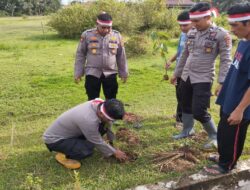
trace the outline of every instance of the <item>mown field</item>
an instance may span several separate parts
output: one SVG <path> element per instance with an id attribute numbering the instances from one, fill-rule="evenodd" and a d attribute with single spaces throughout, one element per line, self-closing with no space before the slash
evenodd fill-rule
<path id="1" fill-rule="evenodd" d="M 176 103 L 174 87 L 162 79 L 164 72 L 163 60 L 157 55 L 148 54 L 144 56 L 129 59 L 130 78 L 126 84 L 120 83 L 118 96 L 126 105 L 126 110 L 137 114 L 143 117 L 142 128 L 136 129 L 131 125 L 119 122 L 119 126 L 115 127 L 115 131 L 120 127 L 127 127 L 139 136 L 141 143 L 134 147 L 127 147 L 123 142 L 118 142 L 114 145 L 127 150 L 131 149 L 139 155 L 138 159 L 134 162 L 121 164 L 104 160 L 99 152 L 95 152 L 94 156 L 83 161 L 80 169 L 75 172 L 64 168 L 55 161 L 54 154 L 49 152 L 44 145 L 41 137 L 44 131 L 59 114 L 74 106 L 87 100 L 83 84 L 75 84 L 73 78 L 73 65 L 78 40 L 68 40 L 59 38 L 54 31 L 46 26 L 47 18 L 43 17 L 30 17 L 26 18 L 19 17 L 15 18 L 0 18 L 0 102 L 0 190 L 31 189 L 57 190 L 66 189 L 98 189 L 113 190 L 129 188 L 136 185 L 156 182 L 160 180 L 164 180 L 176 178 L 184 174 L 176 172 L 161 172 L 155 168 L 152 162 L 151 155 L 161 151 L 170 151 L 179 146 L 185 145 L 200 148 L 203 144 L 189 139 L 174 142 L 171 137 L 179 131 L 173 127 L 175 120 L 171 117 L 175 112 Z M 217 124 L 219 107 L 214 104 L 215 97 L 212 97 L 211 112 Z M 169 45 L 169 57 L 176 51 L 177 40 L 170 40 Z M 248 158 L 250 151 L 250 140 L 248 136 L 246 144 L 243 158 Z M 200 169 L 208 163 L 203 159 L 193 170 L 185 171 L 189 173 Z M 196 122 L 197 131 L 201 130 L 201 126 Z"/>

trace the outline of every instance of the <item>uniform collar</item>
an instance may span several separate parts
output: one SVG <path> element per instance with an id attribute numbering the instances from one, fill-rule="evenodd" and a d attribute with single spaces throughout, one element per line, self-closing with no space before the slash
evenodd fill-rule
<path id="1" fill-rule="evenodd" d="M 212 24 L 205 30 L 201 31 L 196 30 L 199 32 L 200 32 L 201 35 L 207 34 L 209 32 L 213 31 L 216 25 Z"/>
<path id="2" fill-rule="evenodd" d="M 97 26 L 95 29 L 95 34 L 103 38 L 105 38 L 111 35 L 113 30 L 111 28 L 111 30 L 108 34 L 104 36 L 100 35 L 100 33 L 98 31 Z"/>

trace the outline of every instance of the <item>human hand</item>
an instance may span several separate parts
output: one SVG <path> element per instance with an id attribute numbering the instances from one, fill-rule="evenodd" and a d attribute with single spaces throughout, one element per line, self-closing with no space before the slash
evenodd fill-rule
<path id="1" fill-rule="evenodd" d="M 128 155 L 127 157 L 126 153 L 122 152 L 121 150 L 117 149 L 114 154 L 115 158 L 119 160 L 120 161 L 124 162 L 128 160 Z"/>
<path id="2" fill-rule="evenodd" d="M 229 125 L 236 125 L 240 124 L 241 120 L 242 122 L 243 116 L 243 111 L 240 109 L 236 108 L 230 115 L 227 121 L 228 121 Z"/>
<path id="3" fill-rule="evenodd" d="M 221 90 L 222 86 L 220 83 L 216 88 L 215 91 L 215 95 L 218 96 Z"/>
<path id="4" fill-rule="evenodd" d="M 177 77 L 174 75 L 173 75 L 170 80 L 170 83 L 176 86 L 177 84 Z"/>
<path id="5" fill-rule="evenodd" d="M 127 79 L 127 77 L 121 77 L 121 79 L 122 83 L 126 83 Z"/>
<path id="6" fill-rule="evenodd" d="M 75 80 L 76 85 L 77 84 L 82 80 L 81 77 L 76 77 Z"/>
<path id="7" fill-rule="evenodd" d="M 171 61 L 167 61 L 165 65 L 165 69 L 168 70 L 170 67 L 172 63 Z"/>

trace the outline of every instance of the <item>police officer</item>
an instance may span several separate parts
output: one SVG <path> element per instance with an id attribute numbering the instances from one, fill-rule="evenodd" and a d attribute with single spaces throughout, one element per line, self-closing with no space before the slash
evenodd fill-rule
<path id="1" fill-rule="evenodd" d="M 182 117 L 183 123 L 183 131 L 178 135 L 174 136 L 174 139 L 178 139 L 186 137 L 193 133 L 193 127 L 194 123 L 192 117 L 201 122 L 209 137 L 209 142 L 203 148 L 209 149 L 217 145 L 217 131 L 213 120 L 207 110 L 210 105 L 211 88 L 215 72 L 215 60 L 218 54 L 220 54 L 220 63 L 218 81 L 218 85 L 215 91 L 216 95 L 219 91 L 223 83 L 231 62 L 230 53 L 232 44 L 231 43 L 231 39 L 227 31 L 220 27 L 214 25 L 211 20 L 211 8 L 209 3 L 198 3 L 193 6 L 189 12 L 191 20 L 194 26 L 188 33 L 185 47 L 171 81 L 172 83 L 176 82 L 177 77 L 181 77 L 181 90 L 183 95 L 182 98 L 183 113 Z"/>
<path id="2" fill-rule="evenodd" d="M 175 61 L 176 61 L 176 65 L 177 65 L 182 52 L 184 48 L 187 36 L 187 32 L 192 28 L 192 24 L 190 19 L 189 16 L 189 12 L 187 11 L 183 11 L 178 15 L 177 20 L 180 27 L 181 33 L 178 44 L 177 52 L 176 53 L 171 59 L 167 61 L 165 66 L 166 70 L 168 70 L 171 64 Z M 177 83 L 175 84 L 176 90 L 177 107 L 176 112 L 176 125 L 174 125 L 178 128 L 182 128 L 182 112 L 181 99 L 180 82 L 181 78 L 179 76 L 177 79 Z"/>
<path id="3" fill-rule="evenodd" d="M 126 82 L 128 75 L 128 69 L 124 46 L 121 35 L 118 31 L 112 30 L 112 17 L 107 13 L 103 12 L 97 16 L 97 24 L 96 28 L 88 30 L 82 33 L 80 42 L 79 43 L 76 54 L 75 67 L 75 82 L 78 84 L 82 76 L 86 75 L 85 82 L 85 87 L 88 98 L 90 100 L 94 99 L 99 97 L 101 85 L 106 99 L 116 98 L 117 90 L 118 92 L 117 72 L 119 76 L 124 83 Z"/>
<path id="4" fill-rule="evenodd" d="M 102 137 L 106 133 L 109 141 L 113 141 L 114 137 L 109 123 L 115 120 L 123 118 L 125 112 L 124 108 L 123 103 L 116 99 L 111 99 L 104 101 L 100 99 L 96 99 L 84 103 L 77 106 L 67 111 L 57 118 L 55 122 L 47 129 L 43 135 L 44 141 L 49 150 L 57 152 L 55 159 L 61 164 L 65 167 L 71 169 L 78 169 L 81 165 L 80 160 L 92 155 L 94 151 L 94 147 L 101 151 L 105 157 L 113 156 L 121 161 L 127 161 L 127 155 L 123 152 L 106 143 Z"/>

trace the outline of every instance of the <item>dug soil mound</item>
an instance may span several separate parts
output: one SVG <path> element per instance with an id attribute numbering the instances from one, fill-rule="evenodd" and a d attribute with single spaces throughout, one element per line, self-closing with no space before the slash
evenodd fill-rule
<path id="1" fill-rule="evenodd" d="M 127 112 L 127 114 L 126 112 L 123 118 L 124 121 L 131 124 L 137 123 L 142 121 L 143 118 L 141 116 L 135 115 L 137 114 Z"/>
<path id="2" fill-rule="evenodd" d="M 116 162 L 121 163 L 133 162 L 137 160 L 138 156 L 138 154 L 130 150 L 131 151 L 124 151 L 123 150 L 124 154 L 125 152 L 128 158 L 127 160 L 121 161 L 118 160 L 113 156 L 105 158 L 104 159 L 109 162 L 112 163 L 118 163 Z"/>
<path id="3" fill-rule="evenodd" d="M 182 172 L 194 167 L 196 164 L 200 162 L 200 159 L 204 159 L 204 155 L 203 152 L 197 149 L 191 149 L 191 148 L 187 146 L 182 146 L 184 147 L 179 147 L 176 151 L 166 152 L 162 152 L 156 153 L 152 156 L 154 167 L 159 169 L 160 171 L 165 172 L 173 171 Z"/>
<path id="4" fill-rule="evenodd" d="M 129 145 L 138 145 L 140 142 L 138 135 L 137 135 L 129 129 L 127 128 L 119 128 L 117 132 L 116 133 L 116 139 L 123 142 L 127 143 Z"/>

